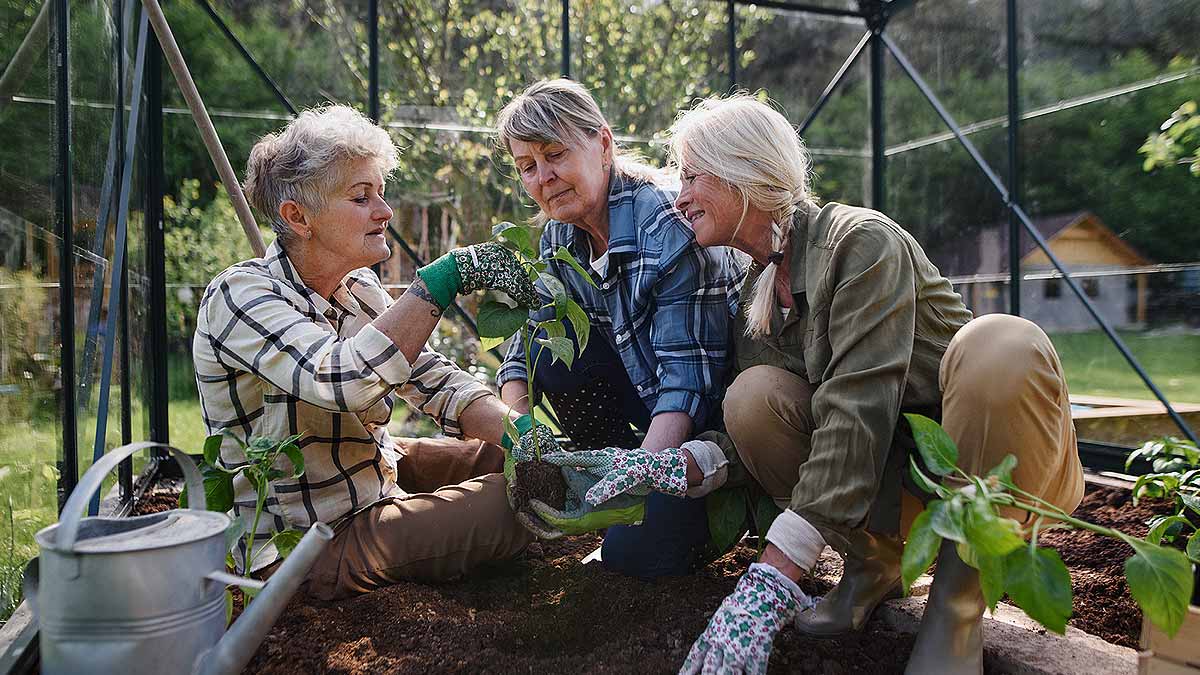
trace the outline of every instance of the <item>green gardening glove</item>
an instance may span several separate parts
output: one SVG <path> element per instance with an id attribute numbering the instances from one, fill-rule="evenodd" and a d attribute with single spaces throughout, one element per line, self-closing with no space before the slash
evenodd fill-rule
<path id="1" fill-rule="evenodd" d="M 637 525 L 643 521 L 645 512 L 644 497 L 627 494 L 620 495 L 594 506 L 583 497 L 597 481 L 595 477 L 574 469 L 564 467 L 562 471 L 568 486 L 567 502 L 564 509 L 558 510 L 536 499 L 529 502 L 530 509 L 555 532 L 553 538 L 567 534 L 578 534 L 600 530 L 615 525 Z"/>
<path id="2" fill-rule="evenodd" d="M 506 454 L 502 471 L 506 480 L 506 492 L 510 508 L 512 508 L 519 523 L 540 539 L 554 539 L 562 536 L 562 532 L 556 530 L 526 511 L 518 511 L 512 492 L 515 479 L 515 468 L 518 463 L 534 460 L 540 455 L 562 452 L 549 427 L 540 423 L 536 425 L 537 433 L 532 432 L 535 426 L 530 415 L 526 414 L 513 421 L 519 437 L 518 443 L 514 443 L 506 433 L 500 442 Z"/>
<path id="3" fill-rule="evenodd" d="M 453 250 L 418 270 L 417 274 L 422 280 L 441 310 L 445 310 L 458 295 L 486 289 L 503 291 L 521 306 L 533 310 L 541 305 L 528 273 L 513 253 L 496 242 L 486 242 Z"/>

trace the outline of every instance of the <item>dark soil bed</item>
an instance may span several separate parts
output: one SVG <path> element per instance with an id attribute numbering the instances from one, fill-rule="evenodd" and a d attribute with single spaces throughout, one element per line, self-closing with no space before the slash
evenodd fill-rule
<path id="1" fill-rule="evenodd" d="M 585 535 L 533 545 L 520 559 L 487 567 L 465 580 L 439 585 L 405 583 L 345 601 L 323 602 L 301 596 L 294 598 L 249 665 L 247 672 L 282 674 L 302 673 L 551 672 L 624 673 L 676 673 L 693 641 L 703 630 L 711 614 L 753 560 L 756 551 L 743 545 L 689 577 L 646 582 L 611 573 L 596 563 L 581 565 L 581 560 L 599 545 L 600 536 Z M 1136 647 L 1142 617 L 1123 579 L 1123 561 L 1132 553 L 1127 546 L 1086 532 L 1054 531 L 1042 534 L 1042 544 L 1058 549 L 1074 578 L 1075 614 L 1070 624 L 1119 645 Z M 831 639 L 808 639 L 786 628 L 776 641 L 770 667 L 771 673 L 901 673 L 914 640 L 872 621 L 862 633 Z M 1075 516 L 1143 537 L 1147 531 L 1145 520 L 1170 508 L 1166 501 L 1144 501 L 1134 507 L 1126 490 L 1091 485 Z M 154 495 L 137 509 L 143 513 L 166 507 L 173 497 Z M 830 585 L 814 578 L 801 585 L 809 594 L 823 594 Z M 836 568 L 820 568 L 816 576 L 830 578 Z"/>

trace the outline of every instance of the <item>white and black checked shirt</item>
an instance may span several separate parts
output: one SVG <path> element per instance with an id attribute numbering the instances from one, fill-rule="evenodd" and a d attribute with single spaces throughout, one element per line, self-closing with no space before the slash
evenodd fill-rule
<path id="1" fill-rule="evenodd" d="M 300 478 L 272 480 L 256 537 L 262 541 L 288 526 L 304 529 L 318 521 L 333 524 L 387 497 L 405 494 L 396 484 L 396 449 L 386 429 L 397 394 L 415 408 L 437 420 L 445 434 L 461 438 L 460 415 L 467 406 L 492 392 L 484 385 L 427 346 L 411 365 L 392 341 L 370 323 L 393 302 L 370 269 L 357 269 L 344 278 L 328 301 L 306 286 L 277 242 L 268 249 L 265 257 L 242 262 L 222 272 L 209 284 L 200 306 L 192 350 L 203 415 L 208 434 L 228 433 L 221 452 L 222 462 L 232 468 L 246 460 L 237 442 L 256 436 L 280 439 L 298 433 L 306 471 Z M 240 474 L 235 481 L 235 514 L 252 524 L 256 492 Z M 279 557 L 273 546 L 265 546 L 251 568 L 261 568 Z"/>

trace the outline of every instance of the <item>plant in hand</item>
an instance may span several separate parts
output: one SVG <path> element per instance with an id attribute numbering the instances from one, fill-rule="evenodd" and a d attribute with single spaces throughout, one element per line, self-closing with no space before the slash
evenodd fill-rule
<path id="1" fill-rule="evenodd" d="M 905 589 L 931 566 L 944 538 L 956 542 L 959 556 L 979 571 L 981 588 L 990 609 L 1006 594 L 1033 619 L 1061 635 L 1073 610 L 1070 573 L 1056 551 L 1038 546 L 1039 533 L 1049 528 L 1076 527 L 1119 540 L 1133 548 L 1135 554 L 1125 562 L 1125 573 L 1131 594 L 1149 620 L 1173 637 L 1185 617 L 1194 584 L 1192 565 L 1198 561 L 1178 550 L 1072 517 L 1061 509 L 1017 487 L 1011 479 L 1017 458 L 1010 454 L 984 476 L 969 475 L 957 466 L 958 450 L 952 439 L 935 421 L 920 415 L 906 414 L 925 470 L 910 456 L 910 474 L 920 488 L 935 496 L 913 523 L 901 559 L 901 573 Z M 1019 509 L 1035 516 L 1028 527 L 1000 514 L 1000 507 Z M 927 476 L 926 470 L 958 486 L 945 485 Z"/>
<path id="2" fill-rule="evenodd" d="M 531 312 L 518 304 L 511 305 L 496 298 L 488 298 L 480 305 L 477 322 L 484 349 L 491 349 L 519 332 L 525 355 L 529 408 L 529 431 L 533 435 L 528 448 L 520 448 L 522 433 L 507 417 L 505 433 L 514 445 L 513 453 L 521 453 L 510 479 L 514 509 L 526 510 L 529 499 L 536 499 L 561 509 L 566 495 L 566 486 L 558 466 L 541 462 L 542 451 L 552 446 L 539 440 L 539 435 L 549 433 L 548 428 L 537 423 L 535 401 L 534 364 L 548 348 L 553 363 L 561 360 L 570 368 L 576 356 L 576 343 L 566 336 L 566 323 L 570 323 L 574 331 L 580 354 L 586 348 L 590 333 L 590 321 L 581 307 L 569 297 L 561 280 L 549 271 L 550 263 L 538 255 L 533 228 L 502 222 L 493 228 L 494 239 L 513 252 L 533 283 L 539 283 L 549 295 L 549 302 Z M 559 248 L 549 258 L 566 264 L 595 288 L 595 283 L 564 246 Z"/>
<path id="3" fill-rule="evenodd" d="M 231 549 L 243 538 L 244 552 L 240 566 L 231 554 L 227 556 L 227 564 L 242 576 L 248 575 L 253 558 L 268 544 L 274 544 L 281 558 L 285 557 L 298 545 L 303 533 L 297 529 L 289 528 L 275 532 L 270 539 L 256 547 L 254 535 L 257 530 L 269 491 L 270 481 L 282 478 L 299 478 L 305 471 L 304 457 L 295 441 L 301 438 L 297 434 L 278 441 L 262 437 L 251 437 L 248 443 L 239 442 L 247 461 L 234 468 L 226 468 L 220 460 L 220 450 L 224 436 L 219 434 L 210 436 L 205 441 L 200 469 L 203 479 L 207 510 L 227 512 L 234 508 L 234 478 L 239 474 L 244 475 L 256 492 L 255 509 L 249 528 L 242 515 L 235 517 L 226 531 L 226 549 Z M 246 586 L 242 589 L 248 604 L 258 589 Z M 180 507 L 187 508 L 187 493 L 186 488 L 180 496 Z M 282 457 L 290 464 L 290 470 L 279 468 Z M 227 609 L 231 609 L 231 597 L 227 592 Z"/>

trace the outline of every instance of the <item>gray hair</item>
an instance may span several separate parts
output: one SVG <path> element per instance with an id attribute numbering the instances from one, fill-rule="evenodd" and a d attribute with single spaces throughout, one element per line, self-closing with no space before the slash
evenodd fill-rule
<path id="1" fill-rule="evenodd" d="M 511 157 L 511 142 L 517 140 L 532 143 L 558 143 L 570 147 L 577 147 L 599 134 L 601 129 L 610 127 L 594 98 L 584 86 L 574 81 L 560 78 L 535 82 L 508 103 L 499 114 L 497 122 L 499 143 Z M 612 161 L 617 174 L 663 185 L 670 180 L 665 171 L 650 165 L 637 153 L 617 145 L 614 140 Z M 544 221 L 544 214 L 539 214 L 537 220 Z"/>
<path id="2" fill-rule="evenodd" d="M 297 236 L 279 214 L 279 205 L 288 200 L 295 201 L 308 211 L 316 212 L 324 208 L 329 195 L 344 181 L 347 163 L 363 158 L 375 160 L 386 178 L 398 165 L 398 151 L 387 132 L 350 107 L 339 105 L 328 105 L 303 111 L 281 131 L 262 136 L 250 152 L 243 188 L 249 201 L 267 218 L 281 245 L 287 250 Z"/>
<path id="3" fill-rule="evenodd" d="M 736 191 L 743 199 L 742 220 L 737 224 L 740 229 L 750 204 L 772 217 L 772 249 L 779 252 L 787 244 L 792 227 L 792 218 L 799 204 L 812 200 L 810 181 L 811 159 L 797 131 L 780 112 L 751 95 L 740 93 L 725 97 L 713 97 L 700 102 L 693 109 L 680 113 L 669 132 L 671 161 L 683 171 L 707 174 L 718 178 Z M 769 263 L 758 278 L 747 313 L 747 334 L 755 338 L 769 334 L 776 263 Z"/>

